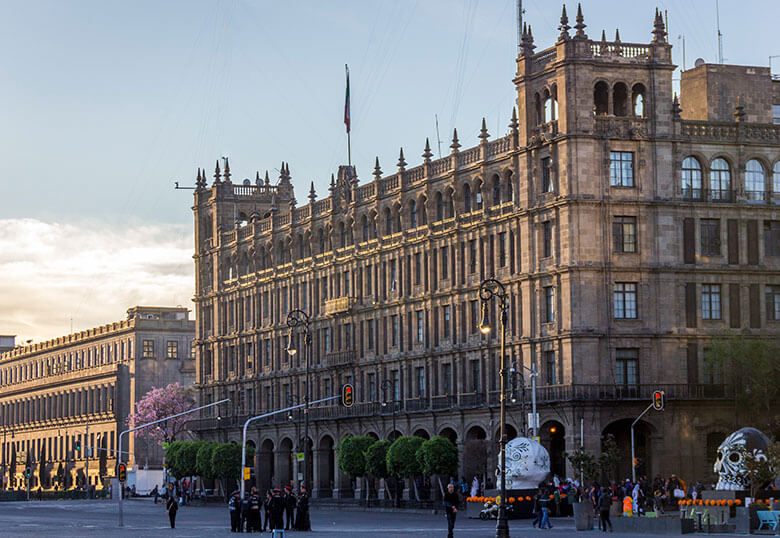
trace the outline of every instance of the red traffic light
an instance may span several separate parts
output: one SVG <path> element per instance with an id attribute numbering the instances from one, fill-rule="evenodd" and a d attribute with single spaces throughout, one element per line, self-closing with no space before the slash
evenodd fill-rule
<path id="1" fill-rule="evenodd" d="M 351 407 L 354 402 L 354 389 L 352 384 L 345 384 L 342 389 L 342 404 L 346 407 Z"/>
<path id="2" fill-rule="evenodd" d="M 663 410 L 664 406 L 664 391 L 658 390 L 653 392 L 652 402 L 653 408 L 658 411 Z"/>
<path id="3" fill-rule="evenodd" d="M 117 464 L 117 479 L 122 483 L 126 482 L 127 474 L 126 464 L 122 463 Z"/>

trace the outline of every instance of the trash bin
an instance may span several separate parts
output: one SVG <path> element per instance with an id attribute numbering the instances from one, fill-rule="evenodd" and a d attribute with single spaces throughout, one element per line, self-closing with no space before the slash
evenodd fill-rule
<path id="1" fill-rule="evenodd" d="M 593 530 L 594 526 L 594 518 L 593 507 L 590 502 L 578 502 L 573 504 L 575 527 L 577 531 Z"/>

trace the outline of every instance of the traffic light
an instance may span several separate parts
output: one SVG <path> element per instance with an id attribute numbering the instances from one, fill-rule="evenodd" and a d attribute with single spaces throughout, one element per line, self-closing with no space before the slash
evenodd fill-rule
<path id="1" fill-rule="evenodd" d="M 80 438 L 76 438 L 74 447 L 76 451 L 81 451 L 81 442 Z"/>
<path id="2" fill-rule="evenodd" d="M 634 458 L 633 461 L 633 467 L 636 468 L 639 466 L 639 458 Z"/>
<path id="3" fill-rule="evenodd" d="M 658 411 L 663 410 L 664 406 L 664 391 L 658 390 L 653 392 L 652 402 L 653 408 Z"/>
<path id="4" fill-rule="evenodd" d="M 342 389 L 342 405 L 346 407 L 351 407 L 354 402 L 354 389 L 352 384 L 345 384 Z"/>
<path id="5" fill-rule="evenodd" d="M 26 467 L 24 472 L 24 476 L 28 481 L 31 477 L 32 475 L 32 471 L 30 466 Z"/>
<path id="6" fill-rule="evenodd" d="M 127 473 L 126 464 L 122 463 L 119 463 L 117 467 L 117 475 L 118 481 L 122 483 L 126 482 L 127 478 Z"/>

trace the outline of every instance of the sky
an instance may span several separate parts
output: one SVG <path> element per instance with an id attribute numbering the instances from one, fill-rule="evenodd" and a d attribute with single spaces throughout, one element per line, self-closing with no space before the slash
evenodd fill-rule
<path id="1" fill-rule="evenodd" d="M 326 193 L 331 173 L 348 160 L 343 116 L 346 63 L 350 69 L 353 161 L 362 180 L 370 180 L 376 155 L 386 173 L 393 171 L 402 145 L 410 167 L 420 163 L 426 136 L 438 154 L 436 119 L 443 153 L 447 153 L 454 126 L 465 148 L 476 143 L 482 116 L 492 136 L 505 134 L 514 100 L 513 76 L 516 51 L 516 0 L 414 0 L 298 1 L 0 0 L 0 17 L 5 22 L 0 45 L 0 334 L 16 334 L 18 342 L 43 340 L 124 318 L 126 309 L 136 304 L 188 305 L 194 292 L 191 191 L 173 189 L 175 181 L 191 187 L 198 166 L 212 173 L 216 159 L 228 155 L 234 182 L 268 170 L 274 180 L 282 161 L 288 162 L 300 205 L 305 203 L 312 180 L 320 198 Z M 586 0 L 582 2 L 587 34 L 597 40 L 603 28 L 611 40 L 617 27 L 623 42 L 649 43 L 655 6 L 667 11 L 674 61 L 681 66 L 683 34 L 687 68 L 698 57 L 717 63 L 718 49 L 715 0 L 634 1 Z M 724 62 L 767 66 L 770 55 L 780 55 L 775 32 L 780 15 L 780 2 L 764 0 L 719 1 Z M 557 36 L 561 2 L 524 0 L 524 20 L 532 25 L 537 51 L 552 46 Z M 576 3 L 566 5 L 573 26 Z M 780 74 L 780 56 L 772 69 Z"/>

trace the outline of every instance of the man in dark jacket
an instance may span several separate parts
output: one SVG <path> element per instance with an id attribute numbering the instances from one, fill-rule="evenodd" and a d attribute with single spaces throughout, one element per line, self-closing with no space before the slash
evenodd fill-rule
<path id="1" fill-rule="evenodd" d="M 170 525 L 173 530 L 175 527 L 175 521 L 178 508 L 178 503 L 174 495 L 170 495 L 167 502 L 166 508 L 169 515 Z"/>
<path id="2" fill-rule="evenodd" d="M 241 518 L 240 523 L 239 532 L 243 532 L 245 526 L 247 527 L 247 531 L 250 531 L 251 527 L 250 516 L 250 493 L 245 491 L 245 495 L 241 502 Z"/>
<path id="3" fill-rule="evenodd" d="M 612 503 L 612 499 L 611 492 L 606 488 L 602 488 L 598 502 L 599 515 L 600 519 L 600 526 L 603 532 L 607 532 L 607 526 L 609 526 L 610 533 L 612 531 L 612 525 L 610 519 L 610 510 Z"/>
<path id="4" fill-rule="evenodd" d="M 247 525 L 246 532 L 259 532 L 261 529 L 261 517 L 260 510 L 261 502 L 256 487 L 252 486 L 249 502 L 249 516 L 247 519 Z"/>
<path id="5" fill-rule="evenodd" d="M 453 532 L 459 504 L 459 496 L 455 489 L 454 484 L 450 483 L 447 487 L 447 491 L 444 496 L 443 500 L 448 526 L 448 538 L 453 538 Z"/>
<path id="6" fill-rule="evenodd" d="M 241 500 L 239 491 L 234 491 L 228 503 L 231 525 L 231 532 L 240 532 L 241 524 Z"/>
<path id="7" fill-rule="evenodd" d="M 274 529 L 271 518 L 271 508 L 272 494 L 271 490 L 267 490 L 265 498 L 263 501 L 263 505 L 264 517 L 262 525 L 262 533 L 269 529 L 272 530 Z"/>
<path id="8" fill-rule="evenodd" d="M 283 522 L 285 507 L 285 502 L 279 489 L 275 489 L 270 502 L 271 522 L 271 526 L 269 530 L 280 529 L 284 529 L 284 520 Z"/>
<path id="9" fill-rule="evenodd" d="M 285 486 L 285 493 L 284 497 L 285 509 L 286 515 L 285 530 L 290 530 L 294 526 L 294 522 L 295 508 L 297 503 L 297 499 L 293 492 L 291 486 Z"/>
<path id="10" fill-rule="evenodd" d="M 311 531 L 311 526 L 309 512 L 309 495 L 305 486 L 306 485 L 301 485 L 297 501 L 297 509 L 294 529 L 301 531 Z"/>

